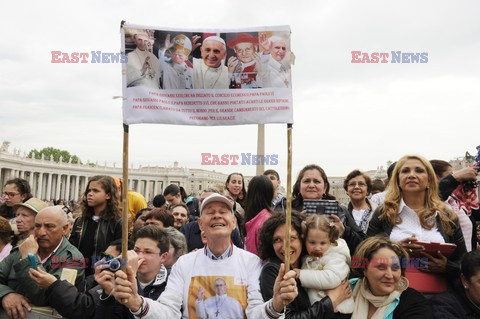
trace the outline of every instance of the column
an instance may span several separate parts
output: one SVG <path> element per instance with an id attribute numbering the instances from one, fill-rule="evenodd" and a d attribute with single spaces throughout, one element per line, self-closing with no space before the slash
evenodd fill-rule
<path id="1" fill-rule="evenodd" d="M 147 196 L 146 198 L 147 202 L 152 198 L 154 198 L 152 197 L 156 195 L 151 193 L 153 193 L 154 185 L 154 183 L 156 182 L 148 180 L 150 181 L 147 181 L 148 187 L 148 193 L 146 190 Z"/>
<path id="2" fill-rule="evenodd" d="M 154 192 L 153 196 L 156 196 L 158 193 L 158 183 L 160 183 L 156 180 L 152 182 L 154 183 L 154 185 L 153 190 L 154 188 Z"/>
<path id="3" fill-rule="evenodd" d="M 140 193 L 140 181 L 138 178 L 135 190 L 136 192 Z"/>
<path id="4" fill-rule="evenodd" d="M 66 175 L 65 192 L 64 200 L 67 201 L 71 200 L 70 199 L 70 179 L 71 175 Z"/>
<path id="5" fill-rule="evenodd" d="M 132 179 L 128 179 L 128 190 L 132 189 Z"/>
<path id="6" fill-rule="evenodd" d="M 51 195 L 52 179 L 52 173 L 46 173 L 48 174 L 47 181 L 47 186 L 46 199 L 49 200 L 51 199 Z"/>
<path id="7" fill-rule="evenodd" d="M 80 189 L 79 188 L 80 199 L 83 195 L 83 191 L 84 192 L 86 187 L 86 183 L 87 177 L 85 176 L 80 176 L 80 182 L 79 180 L 80 187 L 79 185 Z"/>
<path id="8" fill-rule="evenodd" d="M 37 198 L 41 199 L 42 200 L 44 199 L 42 195 L 43 185 L 43 173 L 41 172 L 39 172 L 38 184 L 38 188 L 36 194 L 37 192 Z"/>
<path id="9" fill-rule="evenodd" d="M 56 200 L 60 198 L 60 193 L 61 179 L 61 175 L 59 174 L 57 174 L 56 183 L 56 188 L 54 200 Z"/>
<path id="10" fill-rule="evenodd" d="M 76 201 L 78 200 L 80 190 L 79 192 L 79 180 L 80 176 L 77 175 L 75 178 L 75 188 L 73 200 Z"/>
<path id="11" fill-rule="evenodd" d="M 30 173 L 30 178 L 29 183 L 31 187 L 31 192 L 34 197 L 36 197 L 37 192 L 36 192 L 38 188 L 37 185 L 37 180 L 39 180 L 35 178 L 36 173 L 33 171 L 31 172 Z"/>

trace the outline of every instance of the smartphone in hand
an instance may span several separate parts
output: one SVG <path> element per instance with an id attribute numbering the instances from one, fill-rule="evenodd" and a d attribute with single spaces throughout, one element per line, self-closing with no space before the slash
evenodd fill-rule
<path id="1" fill-rule="evenodd" d="M 37 259 L 35 255 L 31 253 L 28 253 L 28 257 L 30 266 L 30 268 L 32 268 L 36 270 L 37 270 Z"/>

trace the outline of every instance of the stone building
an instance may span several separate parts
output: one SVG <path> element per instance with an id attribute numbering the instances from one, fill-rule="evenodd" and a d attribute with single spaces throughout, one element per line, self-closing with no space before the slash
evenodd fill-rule
<path id="1" fill-rule="evenodd" d="M 89 177 L 96 175 L 105 175 L 122 177 L 122 168 L 105 164 L 94 163 L 78 164 L 59 162 L 43 159 L 27 158 L 25 152 L 16 149 L 9 151 L 9 142 L 4 141 L 0 149 L 0 185 L 4 185 L 7 180 L 18 177 L 28 180 L 32 188 L 32 194 L 36 197 L 47 200 L 54 199 L 61 199 L 78 200 L 85 190 Z M 162 193 L 164 188 L 170 184 L 175 184 L 184 186 L 187 193 L 197 195 L 204 189 L 210 187 L 216 187 L 222 190 L 227 177 L 224 173 L 199 169 L 190 169 L 183 167 L 179 167 L 178 162 L 174 162 L 173 167 L 166 167 L 152 166 L 135 168 L 132 166 L 129 170 L 128 189 L 134 190 L 144 195 L 147 201 L 151 199 L 157 194 Z"/>

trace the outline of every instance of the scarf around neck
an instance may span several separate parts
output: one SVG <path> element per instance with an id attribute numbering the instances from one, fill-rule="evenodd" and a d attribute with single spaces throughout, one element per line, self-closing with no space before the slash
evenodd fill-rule
<path id="1" fill-rule="evenodd" d="M 371 319 L 381 319 L 385 318 L 386 312 L 393 301 L 400 296 L 402 292 L 408 288 L 409 284 L 408 280 L 402 276 L 397 284 L 397 288 L 393 292 L 386 296 L 376 296 L 372 294 L 368 286 L 366 278 L 359 279 L 353 291 L 352 297 L 354 298 L 355 306 L 352 316 L 352 318 L 359 319 L 367 319 L 369 307 L 369 302 L 377 308 Z"/>

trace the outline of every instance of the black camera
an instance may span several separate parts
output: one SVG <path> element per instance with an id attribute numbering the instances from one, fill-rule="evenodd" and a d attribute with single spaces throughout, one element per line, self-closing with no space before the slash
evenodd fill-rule
<path id="1" fill-rule="evenodd" d="M 102 268 L 103 268 L 110 271 L 114 273 L 122 269 L 123 263 L 123 259 L 120 255 L 119 257 L 108 259 L 106 261 L 102 266 Z"/>

